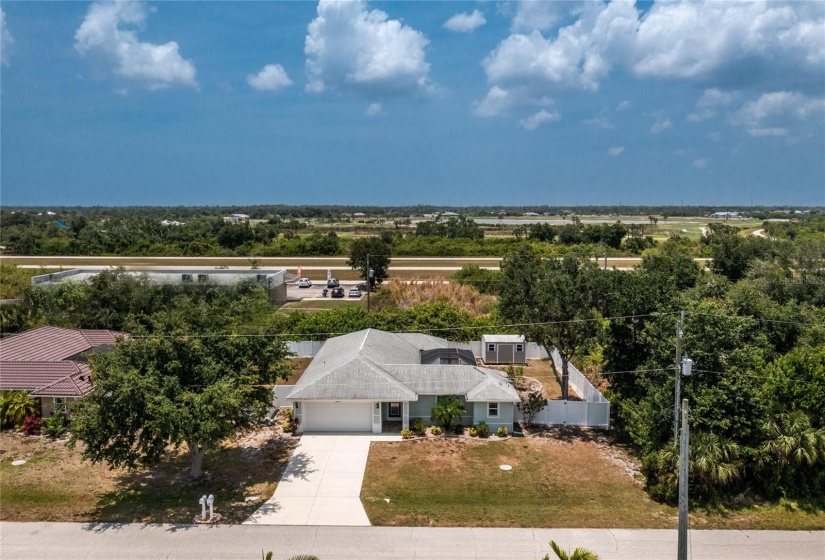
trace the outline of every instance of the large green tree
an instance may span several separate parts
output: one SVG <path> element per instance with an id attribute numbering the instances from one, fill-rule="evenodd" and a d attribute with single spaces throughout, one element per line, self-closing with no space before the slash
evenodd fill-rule
<path id="1" fill-rule="evenodd" d="M 378 237 L 369 237 L 355 240 L 352 245 L 349 258 L 347 264 L 353 269 L 359 270 L 361 279 L 367 280 L 368 276 L 368 270 L 372 269 L 374 273 L 371 285 L 380 284 L 388 277 L 388 270 L 391 260 L 391 246 L 384 242 Z"/>
<path id="2" fill-rule="evenodd" d="M 519 329 L 550 352 L 554 349 L 558 351 L 561 362 L 562 399 L 567 399 L 569 394 L 569 363 L 586 342 L 594 337 L 599 329 L 598 314 L 594 307 L 595 295 L 598 284 L 597 278 L 601 273 L 596 265 L 584 257 L 570 254 L 562 259 L 545 259 L 532 248 L 526 247 L 503 258 L 501 269 L 503 275 L 499 305 L 501 316 L 509 323 L 519 324 Z"/>
<path id="3" fill-rule="evenodd" d="M 140 328 L 133 338 L 116 343 L 113 353 L 91 355 L 93 389 L 73 406 L 72 425 L 73 440 L 84 442 L 84 457 L 94 462 L 104 461 L 113 467 L 130 467 L 158 462 L 169 447 L 185 445 L 191 458 L 191 478 L 201 477 L 204 454 L 223 440 L 256 423 L 272 403 L 270 387 L 278 377 L 286 378 L 290 370 L 285 366 L 286 348 L 270 333 L 259 333 L 255 336 L 238 335 L 229 312 L 222 313 L 218 308 L 190 303 L 153 316 L 148 329 Z"/>

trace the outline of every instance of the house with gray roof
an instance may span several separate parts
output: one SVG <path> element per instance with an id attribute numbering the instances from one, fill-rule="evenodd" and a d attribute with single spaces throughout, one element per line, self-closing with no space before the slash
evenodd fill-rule
<path id="1" fill-rule="evenodd" d="M 388 422 L 407 428 L 411 420 L 418 418 L 432 424 L 431 411 L 440 396 L 453 395 L 461 399 L 467 411 L 461 418 L 462 425 L 474 425 L 483 420 L 493 430 L 503 426 L 512 432 L 515 404 L 520 401 L 517 392 L 502 372 L 478 366 L 469 348 L 440 338 L 418 333 L 393 333 L 372 329 L 368 329 L 328 339 L 286 398 L 291 401 L 300 432 L 364 432 L 381 433 Z"/>

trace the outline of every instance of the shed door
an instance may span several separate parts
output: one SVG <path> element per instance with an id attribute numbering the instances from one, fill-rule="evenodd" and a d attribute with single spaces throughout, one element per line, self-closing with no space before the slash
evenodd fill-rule
<path id="1" fill-rule="evenodd" d="M 306 402 L 304 406 L 303 419 L 303 432 L 372 432 L 372 402 Z"/>
<path id="2" fill-rule="evenodd" d="M 514 345 L 510 344 L 498 344 L 498 362 L 504 364 L 513 363 L 514 359 Z"/>

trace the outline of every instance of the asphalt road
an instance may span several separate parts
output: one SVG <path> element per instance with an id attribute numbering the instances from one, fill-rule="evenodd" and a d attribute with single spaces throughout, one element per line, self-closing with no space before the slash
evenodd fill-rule
<path id="1" fill-rule="evenodd" d="M 2 522 L 0 526 L 0 556 L 5 560 L 185 559 L 198 560 L 257 560 L 263 551 L 273 551 L 275 560 L 283 560 L 298 554 L 314 554 L 321 560 L 351 559 L 366 560 L 539 560 L 550 551 L 548 541 L 554 540 L 567 551 L 580 546 L 592 550 L 603 560 L 673 560 L 676 556 L 676 530 L 575 529 L 431 528 L 277 526 L 240 525 L 211 527 L 131 524 L 123 525 L 95 524 Z M 690 560 L 758 559 L 821 560 L 825 555 L 825 531 L 690 531 Z"/>

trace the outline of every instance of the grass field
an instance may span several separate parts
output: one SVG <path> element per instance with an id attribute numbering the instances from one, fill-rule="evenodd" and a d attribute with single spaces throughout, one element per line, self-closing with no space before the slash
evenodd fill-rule
<path id="1" fill-rule="evenodd" d="M 549 437 L 513 438 L 501 441 L 494 436 L 486 441 L 471 439 L 434 439 L 372 444 L 361 495 L 362 500 L 372 525 L 428 526 L 676 528 L 677 509 L 651 501 L 632 474 L 634 467 L 620 449 L 599 437 L 580 432 L 550 430 Z M 738 509 L 696 510 L 690 513 L 693 528 L 783 529 L 810 530 L 825 528 L 825 511 L 786 503 Z M 503 463 L 514 468 L 508 472 L 498 469 Z"/>
<path id="2" fill-rule="evenodd" d="M 240 523 L 272 495 L 297 439 L 281 436 L 278 427 L 264 429 L 223 445 L 219 450 L 207 452 L 203 466 L 209 475 L 203 482 L 191 483 L 186 481 L 189 461 L 185 453 L 171 454 L 156 467 L 139 469 L 131 472 L 81 461 L 79 450 L 67 449 L 64 442 L 0 432 L 0 521 L 132 522 L 167 523 L 191 523 L 200 509 L 198 501 L 203 494 L 214 494 L 216 498 L 215 510 L 229 523 Z M 24 458 L 27 462 L 20 466 L 12 466 L 11 461 Z M 258 500 L 245 502 L 244 497 L 259 496 Z"/>
<path id="3" fill-rule="evenodd" d="M 366 308 L 366 297 L 360 300 L 338 299 L 329 299 L 323 300 L 313 299 L 309 299 L 296 302 L 289 302 L 283 305 L 279 310 L 288 312 L 295 311 L 317 311 L 321 310 L 345 308 L 362 307 Z"/>

